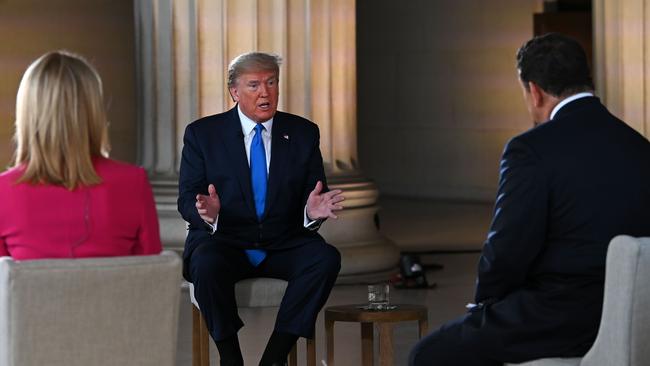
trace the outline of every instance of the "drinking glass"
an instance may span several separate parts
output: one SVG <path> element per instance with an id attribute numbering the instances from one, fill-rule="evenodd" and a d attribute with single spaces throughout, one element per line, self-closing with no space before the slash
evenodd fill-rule
<path id="1" fill-rule="evenodd" d="M 389 309 L 389 299 L 390 289 L 389 284 L 378 284 L 368 285 L 368 309 L 373 310 L 385 310 Z"/>

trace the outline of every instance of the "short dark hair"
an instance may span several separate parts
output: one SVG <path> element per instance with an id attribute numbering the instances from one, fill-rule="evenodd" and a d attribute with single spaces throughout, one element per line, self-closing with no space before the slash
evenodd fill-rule
<path id="1" fill-rule="evenodd" d="M 516 56 L 520 79 L 528 89 L 528 82 L 533 82 L 546 92 L 556 97 L 560 97 L 575 93 L 594 89 L 585 52 L 579 43 L 572 38 L 558 33 L 549 33 L 533 38 L 520 47 Z"/>

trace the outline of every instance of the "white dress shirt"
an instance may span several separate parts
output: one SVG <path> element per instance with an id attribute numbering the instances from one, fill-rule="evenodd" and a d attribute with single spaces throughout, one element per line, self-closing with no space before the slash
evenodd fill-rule
<path id="1" fill-rule="evenodd" d="M 250 168 L 250 148 L 254 137 L 256 133 L 255 128 L 258 123 L 250 119 L 243 113 L 238 104 L 237 109 L 241 125 L 244 138 L 244 144 L 247 157 L 247 161 Z M 269 173 L 269 170 L 271 158 L 271 151 L 273 118 L 261 123 L 265 127 L 262 131 L 262 137 L 265 150 L 267 174 Z M 317 221 L 316 219 L 311 221 L 307 218 L 306 207 L 305 205 L 304 212 L 304 226 L 309 227 Z M 213 224 L 206 222 L 212 229 L 212 233 L 217 231 L 218 214 Z"/>
<path id="2" fill-rule="evenodd" d="M 588 92 L 581 92 L 568 97 L 564 99 L 559 103 L 555 106 L 550 115 L 550 120 L 552 120 L 557 112 L 563 107 L 567 104 L 575 100 L 582 98 L 588 97 L 592 97 L 594 93 Z"/>

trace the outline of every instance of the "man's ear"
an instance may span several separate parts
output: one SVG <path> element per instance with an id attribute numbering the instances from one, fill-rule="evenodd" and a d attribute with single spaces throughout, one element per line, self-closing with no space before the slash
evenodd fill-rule
<path id="1" fill-rule="evenodd" d="M 238 92 L 236 87 L 230 87 L 229 90 L 230 95 L 233 101 L 234 102 L 238 102 L 239 100 Z"/>
<path id="2" fill-rule="evenodd" d="M 534 106 L 537 108 L 541 107 L 544 103 L 545 93 L 537 84 L 531 81 L 528 82 L 528 87 L 531 97 Z"/>

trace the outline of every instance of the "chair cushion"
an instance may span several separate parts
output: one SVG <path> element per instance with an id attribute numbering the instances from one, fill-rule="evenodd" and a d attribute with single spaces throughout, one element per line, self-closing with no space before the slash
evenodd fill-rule
<path id="1" fill-rule="evenodd" d="M 235 294 L 237 303 L 239 307 L 275 307 L 279 306 L 283 297 L 288 283 L 284 280 L 269 278 L 254 278 L 240 281 L 235 285 Z M 191 302 L 198 308 L 198 304 L 194 296 L 194 290 L 193 285 L 189 282 L 189 290 Z"/>
<path id="2" fill-rule="evenodd" d="M 286 290 L 288 282 L 280 279 L 264 278 L 255 278 L 238 282 L 235 287 L 236 299 L 238 306 L 243 307 L 272 307 L 279 306 Z"/>
<path id="3" fill-rule="evenodd" d="M 507 363 L 503 366 L 579 366 L 580 364 L 581 358 L 545 358 L 517 364 Z"/>

